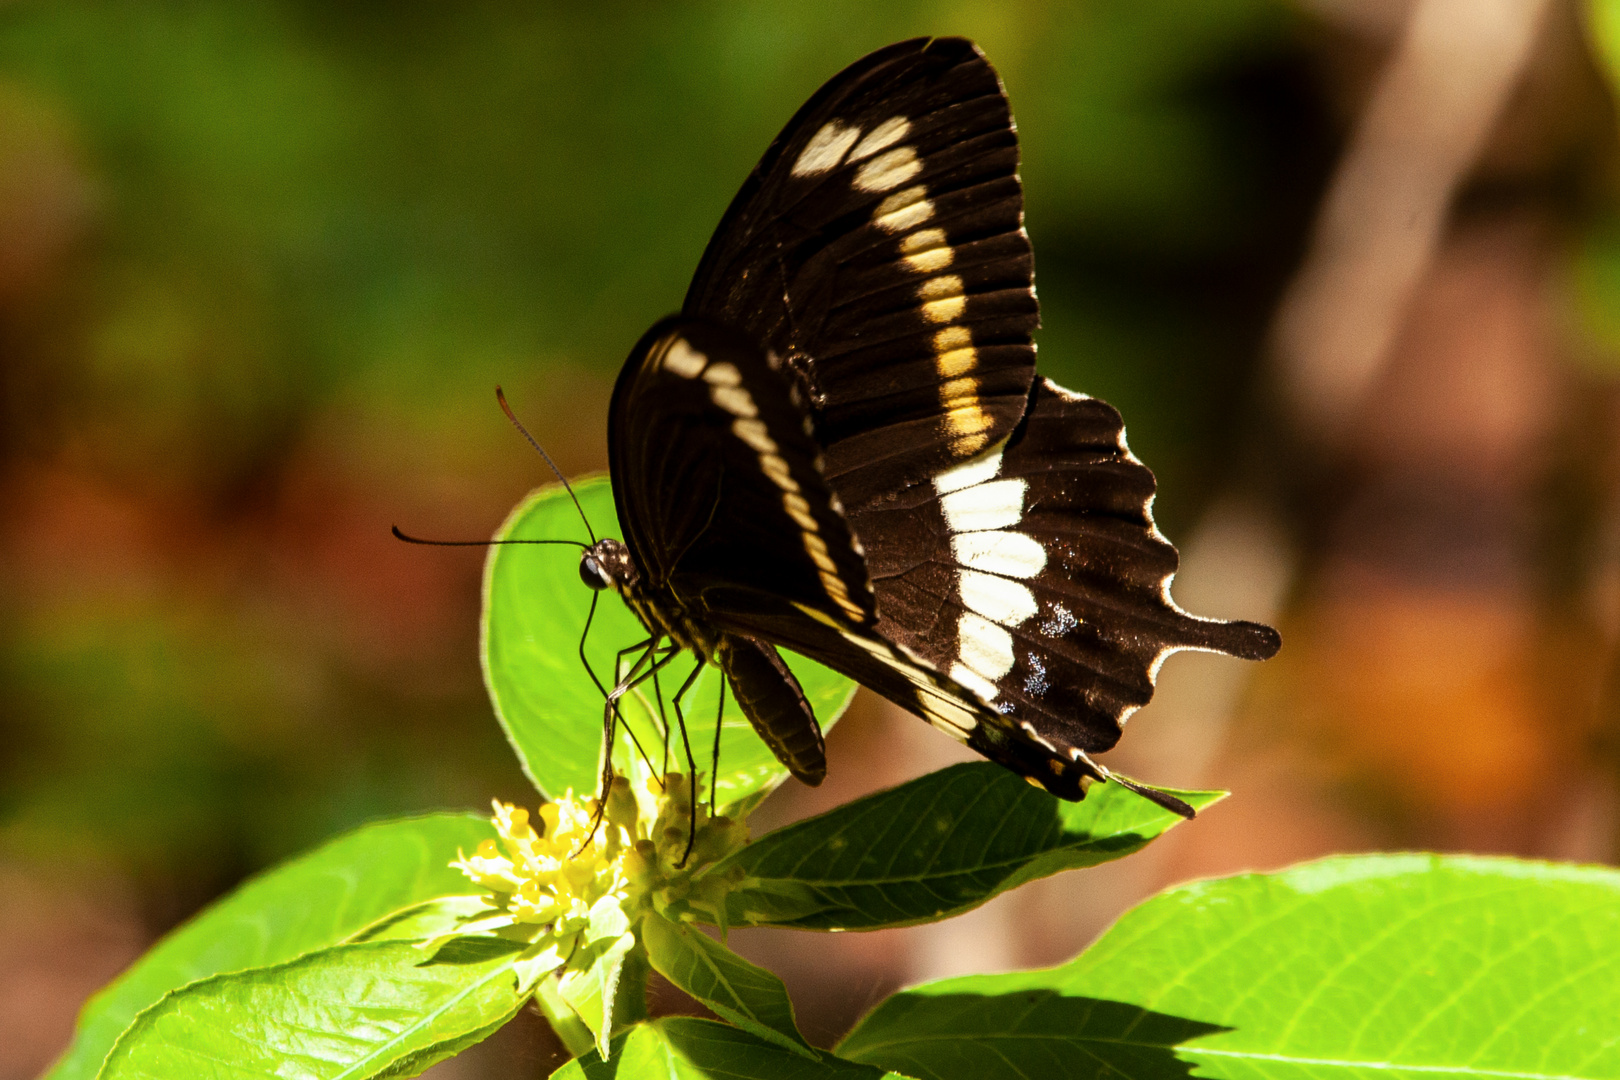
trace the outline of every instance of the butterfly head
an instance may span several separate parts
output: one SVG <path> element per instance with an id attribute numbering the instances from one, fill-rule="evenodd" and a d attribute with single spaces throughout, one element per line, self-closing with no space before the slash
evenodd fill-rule
<path id="1" fill-rule="evenodd" d="M 579 570 L 580 576 L 586 585 L 596 590 L 611 589 L 618 591 L 627 586 L 634 586 L 639 580 L 639 573 L 625 544 L 616 539 L 604 538 L 583 551 Z"/>

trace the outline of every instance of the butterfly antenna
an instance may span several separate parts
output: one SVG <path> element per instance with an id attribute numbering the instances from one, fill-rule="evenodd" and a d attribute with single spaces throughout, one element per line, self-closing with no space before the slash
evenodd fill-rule
<path id="1" fill-rule="evenodd" d="M 518 431 L 542 457 L 568 493 L 584 523 L 593 545 L 597 539 L 581 505 L 568 481 L 549 455 L 516 416 L 506 399 L 502 387 L 496 386 L 496 395 L 500 406 L 505 415 Z"/>
<path id="2" fill-rule="evenodd" d="M 426 539 L 404 533 L 397 525 L 390 528 L 395 538 L 407 543 L 430 546 L 492 546 L 510 544 L 562 544 L 585 548 L 589 546 L 582 542 L 569 540 L 523 539 L 458 540 L 454 541 Z"/>

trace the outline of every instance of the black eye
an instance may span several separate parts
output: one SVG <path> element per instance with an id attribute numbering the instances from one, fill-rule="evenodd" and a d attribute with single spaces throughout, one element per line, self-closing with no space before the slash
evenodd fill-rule
<path id="1" fill-rule="evenodd" d="M 580 578 L 588 586 L 596 590 L 604 589 L 610 584 L 605 573 L 597 562 L 591 555 L 588 554 L 582 557 L 579 569 Z"/>

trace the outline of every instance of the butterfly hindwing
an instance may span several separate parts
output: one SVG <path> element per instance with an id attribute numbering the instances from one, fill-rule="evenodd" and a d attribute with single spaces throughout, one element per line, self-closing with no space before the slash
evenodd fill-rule
<path id="1" fill-rule="evenodd" d="M 1010 738 L 1037 742 L 1057 754 L 1101 752 L 1113 747 L 1129 714 L 1149 700 L 1159 666 L 1168 652 L 1189 647 L 1259 660 L 1277 651 L 1276 632 L 1257 624 L 1198 619 L 1178 609 L 1168 595 L 1178 556 L 1150 519 L 1153 474 L 1127 450 L 1120 415 L 1103 401 L 1068 392 L 1043 379 L 1031 391 L 1027 416 L 1007 441 L 880 504 L 852 512 L 851 523 L 863 543 L 878 602 L 880 634 L 930 662 L 989 706 Z"/>
<path id="2" fill-rule="evenodd" d="M 826 474 L 853 507 L 972 455 L 1011 432 L 1020 417 L 1034 374 L 1033 332 L 1039 323 L 1030 244 L 1023 230 L 1017 140 L 1006 98 L 994 70 L 970 41 L 942 38 L 906 41 L 869 55 L 829 81 L 790 121 L 744 184 L 708 247 L 688 293 L 685 312 L 726 321 L 781 357 L 804 389 L 826 457 Z"/>

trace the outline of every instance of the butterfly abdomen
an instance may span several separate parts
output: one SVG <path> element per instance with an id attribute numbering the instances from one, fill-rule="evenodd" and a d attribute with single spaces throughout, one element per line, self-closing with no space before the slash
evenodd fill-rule
<path id="1" fill-rule="evenodd" d="M 757 639 L 738 635 L 725 635 L 720 641 L 715 659 L 725 672 L 736 700 L 759 736 L 797 779 L 812 786 L 820 784 L 826 775 L 825 747 L 822 734 L 800 685 L 772 645 Z"/>

